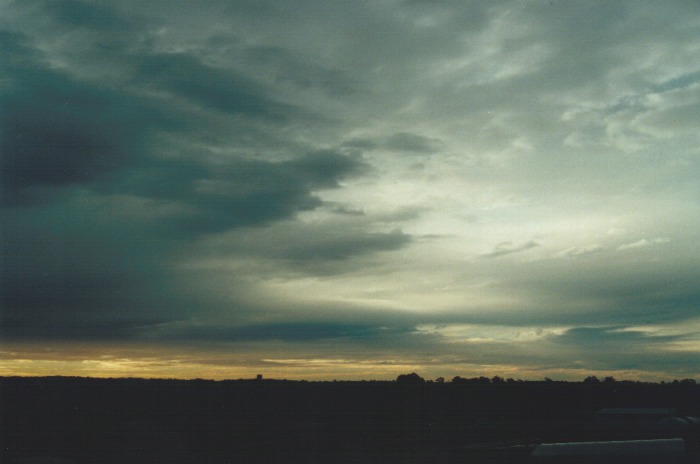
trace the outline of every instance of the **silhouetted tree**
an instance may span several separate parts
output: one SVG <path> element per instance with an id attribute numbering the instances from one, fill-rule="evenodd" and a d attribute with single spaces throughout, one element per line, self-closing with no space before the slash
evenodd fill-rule
<path id="1" fill-rule="evenodd" d="M 415 373 L 410 373 L 412 374 L 403 374 L 398 376 L 396 380 L 397 382 L 402 383 L 421 383 L 425 382 L 424 378 L 420 377 L 419 375 Z"/>
<path id="2" fill-rule="evenodd" d="M 583 382 L 586 383 L 600 383 L 600 380 L 595 376 L 588 376 L 590 377 L 586 377 Z"/>
<path id="3" fill-rule="evenodd" d="M 614 383 L 616 381 L 613 376 L 608 376 L 604 378 L 604 383 Z"/>
<path id="4" fill-rule="evenodd" d="M 439 378 L 435 379 L 435 382 L 440 383 L 444 383 L 445 380 L 444 377 L 437 377 Z"/>

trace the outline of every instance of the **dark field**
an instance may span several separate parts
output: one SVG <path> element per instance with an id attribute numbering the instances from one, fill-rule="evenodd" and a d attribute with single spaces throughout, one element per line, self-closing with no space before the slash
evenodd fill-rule
<path id="1" fill-rule="evenodd" d="M 91 379 L 56 377 L 48 378 L 0 378 L 2 463 L 64 462 L 101 463 L 383 463 L 525 462 L 533 446 L 543 442 L 659 438 L 672 433 L 633 426 L 602 432 L 591 425 L 595 410 L 612 407 L 673 408 L 682 416 L 700 416 L 700 386 L 692 383 L 655 384 L 626 382 L 592 383 L 536 382 L 488 383 L 310 382 L 265 380 L 211 381 L 142 380 L 136 379 Z M 685 437 L 690 450 L 698 444 L 696 435 Z"/>

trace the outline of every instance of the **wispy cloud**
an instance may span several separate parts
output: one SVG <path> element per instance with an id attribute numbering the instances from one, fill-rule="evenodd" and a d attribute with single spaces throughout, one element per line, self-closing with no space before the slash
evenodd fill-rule
<path id="1" fill-rule="evenodd" d="M 671 241 L 671 239 L 666 237 L 659 237 L 661 238 L 647 239 L 641 239 L 637 241 L 629 243 L 623 244 L 617 247 L 618 251 L 648 247 L 654 245 L 667 243 Z"/>
<path id="2" fill-rule="evenodd" d="M 482 257 L 489 258 L 494 258 L 510 254 L 522 252 L 539 246 L 541 245 L 537 242 L 533 240 L 520 244 L 515 244 L 512 242 L 503 242 L 498 244 L 494 247 L 492 251 L 485 253 L 481 254 Z"/>

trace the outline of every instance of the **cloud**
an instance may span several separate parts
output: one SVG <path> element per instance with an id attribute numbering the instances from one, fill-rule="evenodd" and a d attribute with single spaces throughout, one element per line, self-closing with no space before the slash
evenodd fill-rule
<path id="1" fill-rule="evenodd" d="M 387 233 L 363 233 L 359 231 L 337 231 L 329 230 L 325 234 L 317 227 L 312 231 L 319 236 L 309 237 L 289 235 L 290 241 L 280 247 L 273 244 L 256 234 L 255 239 L 248 241 L 248 246 L 243 245 L 243 249 L 250 250 L 253 246 L 261 248 L 257 256 L 263 256 L 267 255 L 282 260 L 291 260 L 299 262 L 310 261 L 328 261 L 343 260 L 355 256 L 382 251 L 393 251 L 407 245 L 410 241 L 410 237 L 398 230 Z M 272 247 L 265 247 L 266 242 Z"/>
<path id="2" fill-rule="evenodd" d="M 451 324 L 427 325 L 419 325 L 415 328 L 419 333 L 438 334 L 450 342 L 467 344 L 472 343 L 505 343 L 509 344 L 527 342 L 533 342 L 558 336 L 566 332 L 568 328 L 552 327 L 504 326 L 481 324 L 464 324 L 455 323 Z"/>
<path id="3" fill-rule="evenodd" d="M 91 338 L 95 339 L 125 337 L 134 327 L 189 317 L 187 297 L 177 292 L 164 265 L 171 245 L 135 223 L 111 216 L 109 210 L 97 212 L 83 209 L 84 204 L 77 202 L 72 204 L 56 203 L 39 207 L 5 209 L 2 220 L 3 236 L 2 250 L 4 278 L 0 285 L 2 301 L 3 337 Z"/>
<path id="4" fill-rule="evenodd" d="M 494 258 L 506 255 L 520 252 L 540 246 L 536 241 L 528 241 L 528 242 L 518 245 L 513 244 L 513 242 L 504 242 L 497 244 L 491 252 L 485 253 L 480 256 L 487 258 Z"/>
<path id="5" fill-rule="evenodd" d="M 57 21 L 69 27 L 73 27 L 98 30 L 103 31 L 107 29 L 112 30 L 116 30 L 129 25 L 124 19 L 115 14 L 113 10 L 105 6 L 86 2 L 78 0 L 62 0 L 57 2 L 45 1 L 36 2 L 36 5 Z"/>
<path id="6" fill-rule="evenodd" d="M 662 369 L 681 370 L 688 368 L 690 353 L 678 355 L 667 348 L 679 339 L 675 336 L 650 335 L 644 332 L 630 331 L 623 331 L 616 327 L 580 327 L 568 331 L 553 341 L 556 345 L 578 357 L 579 365 L 585 368 L 605 370 L 616 369 L 638 370 L 651 372 Z"/>
<path id="7" fill-rule="evenodd" d="M 257 73 L 264 73 L 265 77 L 278 84 L 290 84 L 296 88 L 307 91 L 317 89 L 333 97 L 348 97 L 354 95 L 358 92 L 359 83 L 340 70 L 325 67 L 317 63 L 307 61 L 299 57 L 289 49 L 278 46 L 252 46 L 243 49 L 241 53 Z"/>
<path id="8" fill-rule="evenodd" d="M 172 199 L 182 203 L 187 207 L 182 213 L 164 219 L 164 233 L 182 236 L 221 232 L 231 228 L 267 223 L 292 217 L 298 212 L 313 209 L 321 205 L 320 199 L 312 194 L 313 190 L 337 188 L 341 179 L 361 172 L 368 167 L 360 160 L 334 151 L 326 150 L 303 155 L 288 161 L 270 161 L 234 159 L 226 161 L 215 167 L 194 162 L 160 163 L 162 167 L 154 167 L 140 171 L 138 182 L 130 186 L 132 193 L 154 198 Z M 144 173 L 149 173 L 152 177 L 144 177 Z"/>
<path id="9" fill-rule="evenodd" d="M 4 336 L 76 338 L 126 337 L 138 327 L 190 318 L 193 302 L 176 287 L 170 258 L 197 236 L 287 219 L 323 204 L 314 191 L 338 188 L 342 179 L 365 172 L 369 167 L 360 159 L 332 149 L 300 149 L 292 143 L 282 159 L 257 159 L 238 155 L 218 156 L 200 145 L 197 131 L 217 117 L 193 108 L 198 105 L 247 119 L 263 128 L 270 120 L 276 128 L 281 115 L 290 115 L 295 111 L 265 95 L 265 87 L 228 72 L 210 67 L 185 54 L 139 53 L 136 58 L 131 52 L 115 47 L 128 69 L 137 70 L 131 80 L 103 83 L 76 77 L 80 72 L 56 69 L 26 35 L 4 31 L 2 38 L 8 66 L 4 68 L 0 134 L 3 217 L 3 271 L 9 277 L 2 282 L 3 326 Z M 365 247 L 395 249 L 402 242 L 371 235 L 365 241 L 348 236 L 334 251 L 329 246 L 324 253 L 349 255 Z M 86 8 L 72 26 L 82 27 L 81 17 L 95 28 L 116 27 L 103 14 L 78 1 L 53 5 L 61 10 L 55 19 L 61 20 L 63 9 Z M 157 94 L 157 88 L 173 95 Z M 179 97 L 193 104 L 182 105 Z M 178 131 L 177 140 L 168 137 Z"/>
<path id="10" fill-rule="evenodd" d="M 41 193 L 46 189 L 53 189 L 78 184 L 95 182 L 124 167 L 128 162 L 141 153 L 140 146 L 144 141 L 145 132 L 152 126 L 151 119 L 157 119 L 158 115 L 129 94 L 117 93 L 97 85 L 85 84 L 51 68 L 37 57 L 38 53 L 27 46 L 22 35 L 5 33 L 2 39 L 8 47 L 9 61 L 16 64 L 6 68 L 4 75 L 12 91 L 4 93 L 0 99 L 3 110 L 0 120 L 0 146 L 2 150 L 2 203 L 9 205 L 51 198 Z"/>
<path id="11" fill-rule="evenodd" d="M 316 207 L 321 203 L 311 193 L 312 189 L 336 187 L 338 180 L 362 165 L 334 153 L 314 153 L 289 162 L 238 162 L 213 174 L 200 165 L 189 169 L 181 165 L 162 164 L 163 169 L 153 169 L 158 180 L 142 176 L 148 170 L 140 170 L 139 183 L 130 182 L 128 193 L 137 197 L 116 196 L 113 201 L 99 201 L 100 195 L 70 196 L 62 202 L 27 211 L 19 208 L 4 217 L 3 270 L 13 277 L 3 280 L 3 302 L 7 332 L 26 333 L 29 327 L 63 336 L 82 331 L 98 334 L 121 326 L 132 327 L 188 317 L 187 307 L 192 304 L 173 287 L 173 274 L 168 265 L 168 257 L 194 237 L 244 226 L 258 225 L 291 217 L 299 211 Z M 278 249 L 276 258 L 330 260 L 383 249 L 396 249 L 408 241 L 408 237 L 398 232 L 393 234 L 346 235 L 321 243 L 296 244 L 297 248 Z M 150 198 L 159 201 L 142 203 L 144 213 L 133 214 L 133 202 L 124 203 L 130 198 Z M 164 211 L 165 201 L 179 206 Z M 264 248 L 258 248 L 259 257 L 269 254 Z M 207 180 L 205 172 L 214 176 Z"/>
<path id="12" fill-rule="evenodd" d="M 643 248 L 653 245 L 658 244 L 668 243 L 671 239 L 664 237 L 660 238 L 656 238 L 651 240 L 645 239 L 641 239 L 638 241 L 621 245 L 617 247 L 617 250 L 620 251 L 632 249 Z"/>
<path id="13" fill-rule="evenodd" d="M 409 247 L 415 238 L 397 229 L 387 232 L 370 232 L 352 223 L 356 221 L 356 216 L 349 216 L 350 223 L 333 222 L 311 224 L 283 221 L 261 227 L 247 227 L 212 236 L 201 240 L 188 255 L 185 266 L 200 271 L 209 270 L 234 276 L 242 271 L 236 263 L 244 263 L 248 278 L 255 278 L 263 281 L 276 278 L 293 280 L 306 275 L 323 277 L 338 276 L 349 273 L 365 273 L 369 275 L 382 265 L 380 257 Z"/>
<path id="14" fill-rule="evenodd" d="M 385 149 L 398 152 L 421 154 L 430 154 L 435 153 L 444 148 L 444 144 L 439 139 L 408 132 L 398 132 L 391 135 L 383 137 L 360 137 L 353 138 L 344 142 L 343 146 L 369 151 L 381 149 Z"/>
<path id="15" fill-rule="evenodd" d="M 559 253 L 560 256 L 575 257 L 583 256 L 605 252 L 606 248 L 601 245 L 593 244 L 588 246 L 576 247 L 570 248 Z"/>
<path id="16" fill-rule="evenodd" d="M 386 147 L 392 150 L 407 152 L 426 153 L 432 153 L 438 151 L 442 145 L 439 140 L 415 134 L 404 132 L 399 132 L 387 138 L 384 143 Z"/>
<path id="17" fill-rule="evenodd" d="M 146 336 L 161 339 L 191 340 L 202 341 L 217 341 L 233 343 L 277 341 L 293 343 L 307 343 L 317 341 L 356 342 L 378 341 L 382 338 L 400 336 L 411 331 L 411 327 L 385 327 L 366 324 L 334 323 L 315 321 L 285 322 L 264 324 L 233 326 L 209 325 L 187 325 L 177 324 L 158 326 L 150 329 Z"/>
<path id="18" fill-rule="evenodd" d="M 300 116 L 300 112 L 291 105 L 277 101 L 270 96 L 266 89 L 255 82 L 237 74 L 235 72 L 206 65 L 190 55 L 182 53 L 155 53 L 139 56 L 137 63 L 137 72 L 140 79 L 154 90 L 168 91 L 213 109 L 230 113 L 283 121 L 290 117 Z"/>
<path id="19" fill-rule="evenodd" d="M 154 339 L 178 353 L 177 336 L 197 347 L 209 337 L 208 359 L 229 363 L 228 340 L 235 339 L 249 366 L 266 359 L 331 359 L 337 354 L 355 365 L 386 359 L 398 365 L 484 368 L 555 369 L 579 359 L 587 369 L 631 365 L 634 348 L 649 358 L 649 369 L 663 364 L 672 345 L 692 351 L 695 341 L 681 337 L 662 340 L 629 328 L 660 326 L 678 329 L 694 316 L 698 301 L 697 129 L 698 67 L 697 6 L 688 2 L 555 3 L 410 1 L 333 5 L 318 0 L 203 2 L 42 0 L 4 2 L 0 18 L 0 182 L 3 236 L 2 327 L 4 338 L 41 340 L 98 339 L 148 344 Z M 605 358 L 595 341 L 621 354 Z M 673 368 L 681 371 L 693 361 L 682 356 Z"/>

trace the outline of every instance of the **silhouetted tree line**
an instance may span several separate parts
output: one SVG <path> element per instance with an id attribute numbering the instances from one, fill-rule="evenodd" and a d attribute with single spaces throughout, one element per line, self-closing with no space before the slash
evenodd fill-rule
<path id="1" fill-rule="evenodd" d="M 37 459 L 58 458 L 77 463 L 228 463 L 342 463 L 347 462 L 426 463 L 480 462 L 464 456 L 484 444 L 526 444 L 595 438 L 586 427 L 596 409 L 615 407 L 660 407 L 677 409 L 681 415 L 700 416 L 700 386 L 690 380 L 658 384 L 626 381 L 572 382 L 546 381 L 527 382 L 491 377 L 447 381 L 427 381 L 413 372 L 393 381 L 313 382 L 253 379 L 236 381 L 112 379 L 58 377 L 42 378 L 0 377 L 0 463 L 27 463 Z"/>
<path id="2" fill-rule="evenodd" d="M 492 384 L 508 383 L 523 382 L 520 380 L 517 381 L 511 378 L 505 379 L 499 376 L 495 376 L 491 378 L 485 377 L 484 376 L 469 378 L 464 378 L 459 376 L 455 376 L 452 380 L 452 383 L 464 383 L 481 384 L 485 384 L 494 383 Z"/>
<path id="3" fill-rule="evenodd" d="M 510 378 L 505 379 L 497 375 L 490 378 L 483 376 L 468 378 L 464 378 L 460 376 L 454 376 L 450 382 L 460 384 L 482 384 L 521 383 L 526 382 L 522 380 Z M 396 382 L 401 383 L 423 383 L 427 381 L 415 372 L 408 374 L 401 374 L 396 378 Z M 582 382 L 588 384 L 596 384 L 601 383 L 610 384 L 618 382 L 614 377 L 610 376 L 605 377 L 602 381 L 595 376 L 587 376 Z M 674 385 L 695 385 L 698 383 L 693 379 L 687 378 L 682 380 L 674 380 L 670 383 Z M 444 377 L 438 377 L 435 382 L 440 383 L 444 383 Z M 619 382 L 626 383 L 643 383 L 638 381 L 631 381 L 625 380 Z M 543 382 L 556 382 L 550 378 L 545 377 Z M 661 385 L 666 384 L 665 380 L 660 382 Z M 571 383 L 573 382 L 559 381 L 565 383 Z"/>

